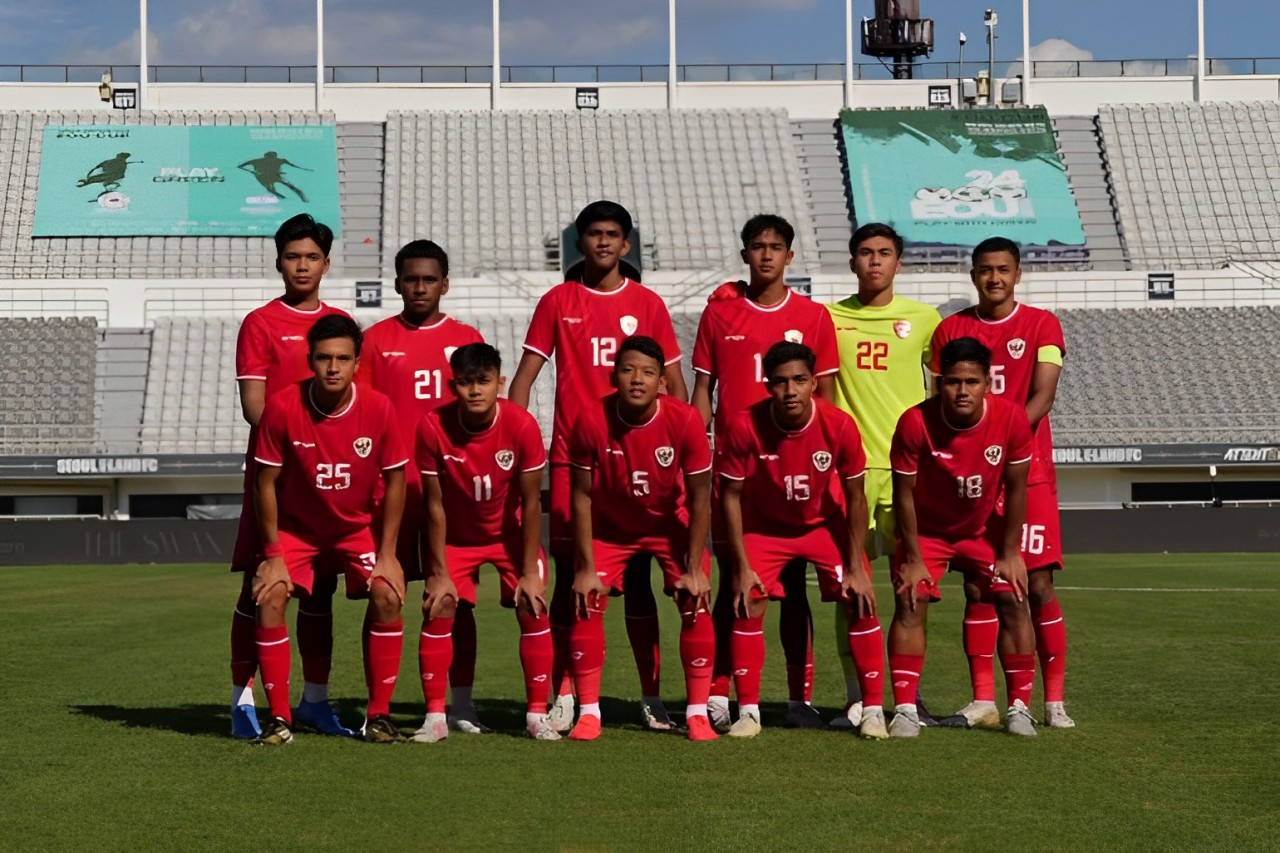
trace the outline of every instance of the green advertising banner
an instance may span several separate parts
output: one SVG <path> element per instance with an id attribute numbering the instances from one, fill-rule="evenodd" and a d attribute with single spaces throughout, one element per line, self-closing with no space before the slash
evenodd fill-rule
<path id="1" fill-rule="evenodd" d="M 1086 243 L 1079 212 L 1057 149 L 1052 125 L 1045 109 L 1023 109 L 843 111 L 841 120 L 849 167 L 850 186 L 857 222 L 888 222 L 911 244 L 971 247 L 993 235 L 1005 236 L 1024 246 L 1071 247 L 1077 251 Z"/>
<path id="2" fill-rule="evenodd" d="M 247 126 L 46 126 L 44 133 L 33 236 L 271 236 L 283 221 L 297 213 L 308 213 L 340 233 L 340 211 L 335 129 L 333 125 Z"/>

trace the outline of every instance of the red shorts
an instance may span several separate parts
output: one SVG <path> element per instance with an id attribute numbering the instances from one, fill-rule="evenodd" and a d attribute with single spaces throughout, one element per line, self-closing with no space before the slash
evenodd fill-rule
<path id="1" fill-rule="evenodd" d="M 1021 553 L 1028 571 L 1043 569 L 1060 569 L 1063 565 L 1060 522 L 1056 483 L 1051 481 L 1028 485 L 1025 519 L 1021 535 Z M 1003 495 L 997 506 L 997 512 L 1004 513 Z"/>
<path id="2" fill-rule="evenodd" d="M 629 560 L 639 554 L 648 554 L 657 560 L 663 575 L 663 589 L 665 594 L 672 595 L 675 590 L 675 584 L 685 573 L 689 545 L 687 531 L 682 530 L 670 537 L 658 536 L 640 538 L 628 543 L 621 543 L 593 540 L 593 555 L 597 574 L 602 584 L 611 589 L 611 594 L 618 595 L 624 593 L 624 576 Z M 706 578 L 710 577 L 710 555 L 704 549 L 701 569 Z"/>
<path id="3" fill-rule="evenodd" d="M 345 574 L 347 598 L 355 599 L 368 597 L 367 583 L 377 562 L 373 534 L 367 529 L 361 529 L 343 538 L 327 541 L 307 540 L 283 530 L 279 531 L 278 538 L 292 583 L 309 595 L 313 590 L 316 573 Z"/>
<path id="4" fill-rule="evenodd" d="M 942 600 L 938 583 L 949 570 L 965 574 L 966 580 L 977 582 L 984 594 L 990 592 L 1006 592 L 1011 590 L 1008 582 L 994 579 L 994 565 L 996 558 L 996 545 L 991 536 L 979 539 L 967 539 L 956 542 L 920 535 L 918 541 L 924 563 L 931 576 L 930 581 L 921 581 L 917 588 L 917 596 L 932 601 Z M 891 560 L 894 570 L 905 561 L 905 551 L 900 543 Z"/>
<path id="5" fill-rule="evenodd" d="M 475 546 L 446 546 L 445 551 L 446 564 L 457 591 L 459 599 L 474 605 L 476 601 L 476 589 L 479 582 L 479 569 L 486 563 L 494 566 L 498 570 L 501 593 L 501 606 L 513 608 L 517 583 L 523 572 L 523 542 L 519 537 L 506 542 Z M 538 554 L 538 569 L 540 579 L 545 583 L 547 579 L 546 556 L 540 547 Z"/>
<path id="6" fill-rule="evenodd" d="M 571 516 L 571 467 L 567 464 L 550 464 L 550 502 L 549 515 L 550 537 L 550 549 L 553 555 L 558 553 L 565 554 L 573 553 L 573 536 Z"/>
<path id="7" fill-rule="evenodd" d="M 819 526 L 796 537 L 777 536 L 758 533 L 744 533 L 743 543 L 751 568 L 766 588 L 768 598 L 783 599 L 786 595 L 781 579 L 782 570 L 789 562 L 799 559 L 815 565 L 822 601 L 839 601 L 847 561 L 846 550 L 848 539 L 847 529 L 842 526 Z M 859 556 L 863 569 L 870 578 L 872 568 L 864 553 Z"/>

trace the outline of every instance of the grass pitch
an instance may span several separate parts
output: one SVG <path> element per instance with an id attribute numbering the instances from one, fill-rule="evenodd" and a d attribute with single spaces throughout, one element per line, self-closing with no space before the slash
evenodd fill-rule
<path id="1" fill-rule="evenodd" d="M 1273 555 L 1076 556 L 1058 580 L 1070 635 L 1068 709 L 1080 727 L 1023 740 L 993 732 L 928 730 L 915 742 L 868 743 L 842 733 L 780 729 L 785 696 L 784 668 L 771 607 L 764 733 L 755 740 L 695 744 L 638 729 L 637 683 L 618 607 L 610 609 L 604 736 L 594 744 L 525 740 L 514 617 L 497 607 L 493 575 L 482 586 L 477 696 L 481 714 L 498 732 L 431 745 L 375 746 L 302 734 L 287 748 L 256 749 L 228 738 L 227 630 L 237 582 L 219 566 L 12 568 L 0 571 L 0 842 L 5 849 L 566 849 L 1151 849 L 1276 849 L 1280 842 L 1280 724 L 1277 720 L 1277 662 L 1280 658 L 1280 558 Z M 923 685 L 931 709 L 947 714 L 967 701 L 967 675 L 958 637 L 962 595 L 952 577 L 931 616 L 932 642 Z M 358 635 L 363 605 L 338 602 L 333 690 L 349 725 L 364 711 Z M 815 704 L 832 716 L 843 698 L 828 611 L 812 591 L 819 629 Z M 664 692 L 671 710 L 683 710 L 674 609 L 663 604 Z M 406 728 L 422 719 L 414 647 L 407 644 L 394 714 Z M 890 601 L 881 567 L 880 601 Z"/>

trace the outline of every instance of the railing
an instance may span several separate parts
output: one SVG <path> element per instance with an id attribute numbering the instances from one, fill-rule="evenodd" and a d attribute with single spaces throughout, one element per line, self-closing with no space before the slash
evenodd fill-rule
<path id="1" fill-rule="evenodd" d="M 502 65 L 499 82 L 506 84 L 578 83 L 666 83 L 669 77 L 667 64 L 578 64 L 570 65 Z M 325 67 L 326 84 L 489 84 L 492 79 L 492 65 L 341 65 Z M 148 67 L 148 81 L 153 83 L 276 84 L 315 84 L 316 68 L 312 65 L 161 65 Z M 844 80 L 844 63 L 772 63 L 682 64 L 677 67 L 677 82 L 807 82 Z M 1038 78 L 1149 77 L 1193 76 L 1196 60 L 1185 58 L 1090 60 L 1033 60 L 1033 75 Z M 103 73 L 108 71 L 116 83 L 137 83 L 140 75 L 137 65 L 76 65 L 18 64 L 0 66 L 0 83 L 98 83 Z M 1280 75 L 1280 57 L 1215 57 L 1206 60 L 1206 73 L 1211 76 Z M 961 75 L 961 65 L 950 61 L 928 61 L 913 65 L 916 80 L 954 80 Z M 853 76 L 856 81 L 893 79 L 892 68 L 882 62 L 855 63 Z M 1012 78 L 1022 72 L 1021 61 L 1007 59 L 997 62 L 998 73 Z M 971 61 L 962 66 L 967 77 L 986 67 L 985 62 Z"/>
<path id="2" fill-rule="evenodd" d="M 92 317 L 97 320 L 99 328 L 109 326 L 109 312 L 110 302 L 105 289 L 81 289 L 62 287 L 58 288 L 6 288 L 0 299 L 0 317 L 50 318 L 65 317 Z M 98 295 L 85 297 L 85 291 Z"/>

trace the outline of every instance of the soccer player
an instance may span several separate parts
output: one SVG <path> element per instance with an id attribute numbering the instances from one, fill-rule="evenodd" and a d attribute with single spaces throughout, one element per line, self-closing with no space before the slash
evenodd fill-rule
<path id="1" fill-rule="evenodd" d="M 386 395 L 392 401 L 404 437 L 414 436 L 423 417 L 455 399 L 449 388 L 450 355 L 462 346 L 483 341 L 483 336 L 475 329 L 443 313 L 440 303 L 449 289 L 449 260 L 445 250 L 430 240 L 415 240 L 402 247 L 395 257 L 395 287 L 404 304 L 401 313 L 378 322 L 366 331 L 359 382 Z M 476 733 L 482 732 L 470 694 L 474 678 L 476 631 L 472 606 L 460 602 L 453 627 L 454 659 L 449 681 L 453 692 L 452 725 L 461 732 Z M 423 525 L 422 480 L 417 466 L 409 466 L 406 472 L 406 500 L 397 553 L 408 582 L 422 579 L 421 546 L 424 535 Z"/>
<path id="2" fill-rule="evenodd" d="M 275 234 L 276 268 L 284 282 L 284 294 L 248 314 L 240 326 L 236 351 L 236 375 L 243 416 L 251 427 L 245 458 L 244 496 L 231 570 L 243 573 L 242 587 L 233 614 L 231 630 L 232 734 L 239 738 L 256 738 L 260 732 L 251 684 L 258 665 L 252 580 L 263 555 L 253 498 L 258 466 L 255 457 L 258 427 L 268 397 L 312 376 L 306 339 L 309 328 L 322 317 L 347 314 L 320 301 L 318 288 L 329 268 L 333 231 L 304 213 L 284 222 Z M 298 603 L 297 638 L 303 664 L 304 684 L 302 697 L 293 714 L 295 720 L 326 734 L 350 736 L 353 732 L 341 724 L 327 697 L 332 649 L 332 598 L 337 579 L 326 575 Z"/>
<path id="3" fill-rule="evenodd" d="M 943 320 L 934 334 L 932 348 L 935 357 L 947 343 L 961 337 L 974 337 L 991 351 L 991 393 L 1025 407 L 1034 435 L 1034 453 L 1028 473 L 1026 516 L 1021 532 L 1021 553 L 1029 573 L 1028 596 L 1044 683 L 1046 725 L 1061 729 L 1075 726 L 1063 704 L 1067 643 L 1062 611 L 1053 586 L 1054 573 L 1062 567 L 1061 538 L 1049 414 L 1053 406 L 1066 348 L 1060 322 L 1051 312 L 1016 301 L 1015 290 L 1021 279 L 1020 252 L 1017 244 L 1005 238 L 995 237 L 983 241 L 973 250 L 971 276 L 979 303 Z M 995 701 L 994 664 L 998 627 L 994 606 L 981 600 L 977 586 L 965 584 L 966 606 L 962 633 L 972 679 L 973 701 L 950 719 L 968 726 L 998 726 L 999 716 Z"/>
<path id="4" fill-rule="evenodd" d="M 684 402 L 688 394 L 679 364 L 681 354 L 667 308 L 657 294 L 623 275 L 619 265 L 629 250 L 633 219 L 624 207 L 608 200 L 587 204 L 575 220 L 584 261 L 583 281 L 558 284 L 540 298 L 526 337 L 523 354 L 510 388 L 509 399 L 527 409 L 530 390 L 544 364 L 554 356 L 556 372 L 555 410 L 550 452 L 550 551 L 556 566 L 555 587 L 551 601 L 552 635 L 556 653 L 552 682 L 557 695 L 550 715 L 557 731 L 567 731 L 573 722 L 574 704 L 568 671 L 568 636 L 573 624 L 572 584 L 574 551 L 570 518 L 569 432 L 583 412 L 611 390 L 612 373 L 621 340 L 638 333 L 656 338 L 668 358 L 663 372 L 667 394 Z M 627 626 L 641 680 L 643 718 L 649 727 L 665 731 L 672 727 L 659 695 L 657 606 L 650 591 L 635 586 L 626 603 Z"/>
<path id="5" fill-rule="evenodd" d="M 866 496 L 869 508 L 868 555 L 873 558 L 893 550 L 894 524 L 889 449 L 893 430 L 902 412 L 924 399 L 928 391 L 927 368 L 930 362 L 930 339 L 941 318 L 933 307 L 894 294 L 894 279 L 901 269 L 903 240 L 892 227 L 877 222 L 860 225 L 850 239 L 850 267 L 858 282 L 858 291 L 844 300 L 828 306 L 833 318 L 840 360 L 832 401 L 856 419 L 867 453 Z M 857 726 L 860 710 L 857 684 L 845 641 L 844 610 L 836 610 L 836 645 L 845 675 L 847 699 L 846 715 L 832 721 L 833 727 Z M 928 723 L 927 711 L 920 715 Z"/>
<path id="6" fill-rule="evenodd" d="M 519 652 L 525 680 L 528 734 L 539 741 L 560 739 L 546 718 L 552 650 L 546 600 L 546 561 L 541 549 L 541 476 L 547 462 L 540 429 L 533 417 L 517 405 L 497 397 L 505 385 L 499 352 L 484 342 L 460 346 L 450 357 L 452 402 L 425 416 L 418 427 L 415 457 L 425 485 L 428 553 L 419 659 L 427 716 L 414 741 L 433 742 L 446 738 L 445 689 L 455 643 L 456 613 L 474 611 L 480 566 L 491 563 L 498 571 L 503 606 L 515 608 L 520 631 Z M 484 731 L 471 705 L 469 719 L 477 731 Z M 472 681 L 467 680 L 465 698 L 470 706 Z M 453 685 L 456 714 L 459 686 Z M 467 674 L 474 674 L 474 656 Z"/>
<path id="7" fill-rule="evenodd" d="M 814 351 L 803 344 L 782 341 L 771 346 L 761 364 L 770 396 L 739 412 L 729 426 L 727 444 L 721 452 L 722 504 L 730 545 L 734 553 L 732 658 L 740 713 L 729 735 L 748 738 L 760 733 L 759 693 L 765 654 L 763 619 L 768 600 L 788 594 L 779 579 L 784 566 L 796 559 L 815 564 L 822 598 L 847 609 L 847 636 L 864 704 L 860 721 L 861 735 L 879 739 L 887 736 L 882 708 L 884 649 L 864 541 L 868 524 L 863 482 L 865 458 L 861 436 L 853 418 L 823 400 L 814 398 Z"/>
<path id="8" fill-rule="evenodd" d="M 710 489 L 711 453 L 702 418 L 694 407 L 671 397 L 659 397 L 668 361 L 660 344 L 649 336 L 630 336 L 620 343 L 612 373 L 616 391 L 584 409 L 568 440 L 572 466 L 572 518 L 577 561 L 573 586 L 575 618 L 570 639 L 572 673 L 581 705 L 579 718 L 569 738 L 594 741 L 601 733 L 599 694 L 606 647 L 603 620 L 610 593 L 623 594 L 624 570 L 637 556 L 656 558 L 664 575 L 664 592 L 673 597 L 681 615 L 680 651 L 686 679 L 688 739 L 698 742 L 717 739 L 706 714 L 715 642 L 709 607 L 711 563 L 704 547 L 710 523 Z"/>
<path id="9" fill-rule="evenodd" d="M 1025 599 L 1027 572 L 1018 548 L 1027 495 L 1027 474 L 1032 455 L 1032 433 L 1023 407 L 990 394 L 990 351 L 973 337 L 949 341 L 939 355 L 938 395 L 904 412 L 895 431 L 891 451 L 898 544 L 891 562 L 895 594 L 895 610 L 889 634 L 889 655 L 896 711 L 888 732 L 894 737 L 916 737 L 921 729 L 915 700 L 926 648 L 926 626 L 929 603 L 940 599 L 938 582 L 948 569 L 962 574 L 996 610 L 999 621 L 999 648 L 1008 693 L 1007 732 L 1031 737 L 1037 734 L 1027 710 L 1035 675 L 1035 640 Z M 1002 492 L 1005 505 L 1003 519 L 995 510 Z"/>
<path id="10" fill-rule="evenodd" d="M 307 334 L 313 379 L 284 389 L 266 401 L 255 456 L 258 463 L 255 503 L 265 558 L 254 575 L 253 590 L 257 611 L 256 643 L 271 714 L 255 744 L 277 745 L 292 742 L 292 716 L 289 701 L 291 657 L 285 614 L 290 597 L 309 594 L 320 571 L 340 571 L 345 575 L 348 598 L 367 598 L 365 664 L 369 695 L 364 740 L 385 743 L 402 740 L 389 718 L 389 706 L 400 664 L 403 630 L 400 610 L 404 597 L 404 578 L 394 554 L 404 499 L 404 466 L 409 462 L 389 400 L 374 390 L 357 388 L 352 382 L 359 363 L 362 339 L 358 325 L 348 316 L 329 316 L 317 321 Z M 384 493 L 379 546 L 370 528 L 376 488 L 381 481 Z"/>
<path id="11" fill-rule="evenodd" d="M 695 381 L 691 402 L 700 411 L 707 426 L 714 424 L 716 447 L 725 445 L 727 426 L 738 411 L 767 396 L 763 374 L 763 356 L 771 345 L 783 340 L 808 344 L 816 353 L 817 393 L 830 401 L 839 364 L 831 317 L 826 308 L 789 289 L 785 282 L 786 269 L 793 259 L 794 228 L 781 216 L 762 214 L 748 219 L 741 232 L 743 262 L 750 268 L 749 282 L 728 282 L 712 294 L 700 320 L 693 357 Z M 796 564 L 783 573 L 789 594 L 781 603 L 780 631 L 786 656 L 789 693 L 788 724 L 802 727 L 822 726 L 822 720 L 809 703 L 812 686 L 812 624 L 804 582 L 804 565 Z M 730 640 L 732 628 L 732 554 L 727 542 L 716 486 L 713 482 L 712 536 L 721 578 L 713 611 L 717 631 L 716 664 L 709 704 L 710 719 L 717 728 L 726 729 L 730 725 L 728 695 L 732 673 Z M 718 390 L 718 404 L 713 418 L 712 399 Z"/>

